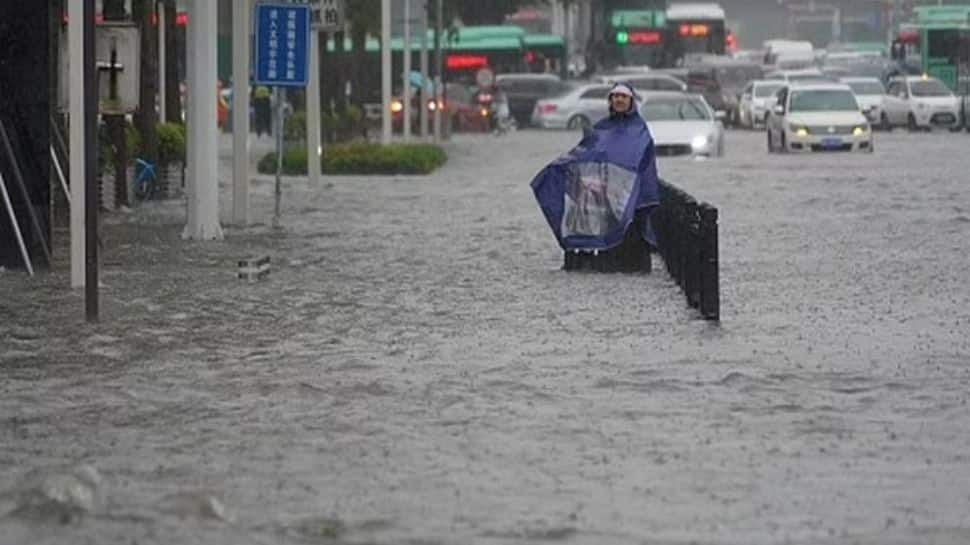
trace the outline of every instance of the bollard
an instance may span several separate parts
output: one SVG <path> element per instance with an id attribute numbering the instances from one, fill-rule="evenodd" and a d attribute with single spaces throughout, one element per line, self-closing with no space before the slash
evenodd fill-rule
<path id="1" fill-rule="evenodd" d="M 705 319 L 719 321 L 719 253 L 718 230 L 718 209 L 706 204 L 701 207 L 700 228 L 702 235 L 702 244 L 703 256 L 702 260 L 703 274 L 702 281 L 703 285 L 701 294 L 700 309 L 702 315 Z"/>

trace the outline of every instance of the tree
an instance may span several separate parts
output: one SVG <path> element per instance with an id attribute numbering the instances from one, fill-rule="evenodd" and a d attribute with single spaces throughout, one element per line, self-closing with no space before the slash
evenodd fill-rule
<path id="1" fill-rule="evenodd" d="M 365 76 L 364 72 L 366 53 L 365 49 L 367 35 L 380 35 L 380 18 L 373 15 L 380 12 L 381 5 L 380 0 L 357 0 L 347 3 L 347 19 L 349 23 L 353 59 L 350 77 L 353 92 L 352 101 L 359 106 L 364 102 L 363 90 L 365 86 Z"/>
<path id="2" fill-rule="evenodd" d="M 126 134 L 126 121 L 124 115 L 114 114 L 104 116 L 105 121 L 112 147 L 114 149 L 115 203 L 116 207 L 127 205 L 128 199 L 127 167 L 128 159 L 128 154 Z M 127 18 L 124 0 L 104 0 L 103 7 L 103 16 L 105 21 L 121 21 Z"/>
<path id="3" fill-rule="evenodd" d="M 158 156 L 158 141 L 156 131 L 156 126 L 158 122 L 158 113 L 156 109 L 156 100 L 158 84 L 157 71 L 157 26 L 153 24 L 154 8 L 154 0 L 134 0 L 132 5 L 133 17 L 139 26 L 141 37 L 141 69 L 139 87 L 139 95 L 140 107 L 134 118 L 135 124 L 141 138 L 142 147 L 141 152 L 142 157 L 151 162 L 157 162 Z"/>

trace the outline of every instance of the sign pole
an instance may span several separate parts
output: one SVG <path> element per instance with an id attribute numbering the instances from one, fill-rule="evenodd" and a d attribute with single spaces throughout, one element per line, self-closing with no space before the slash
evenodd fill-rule
<path id="1" fill-rule="evenodd" d="M 282 99 L 283 101 L 283 95 L 279 87 L 274 87 L 274 96 L 276 104 L 276 150 L 277 158 L 275 182 L 275 202 L 273 224 L 274 229 L 281 226 L 280 220 L 281 212 L 280 213 L 282 192 L 281 185 L 281 178 L 283 159 L 283 127 L 284 123 Z"/>
<path id="2" fill-rule="evenodd" d="M 391 51 L 390 47 L 391 31 L 391 0 L 381 0 L 381 78 L 382 100 L 382 132 L 381 143 L 385 145 L 390 144 L 392 127 L 390 113 L 391 91 Z"/>

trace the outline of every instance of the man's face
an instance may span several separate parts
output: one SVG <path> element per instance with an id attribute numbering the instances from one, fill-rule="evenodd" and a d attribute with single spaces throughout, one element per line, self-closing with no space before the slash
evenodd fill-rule
<path id="1" fill-rule="evenodd" d="M 610 96 L 611 105 L 613 110 L 620 113 L 625 113 L 629 111 L 631 107 L 632 101 L 631 97 L 624 94 L 615 93 Z"/>

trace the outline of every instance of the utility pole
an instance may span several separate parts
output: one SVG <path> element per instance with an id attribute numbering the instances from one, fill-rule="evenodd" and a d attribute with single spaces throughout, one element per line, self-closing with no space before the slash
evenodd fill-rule
<path id="1" fill-rule="evenodd" d="M 382 98 L 382 136 L 381 141 L 385 146 L 391 142 L 391 114 L 390 110 L 391 92 L 391 51 L 390 47 L 391 31 L 391 0 L 381 0 L 381 76 Z"/>
<path id="2" fill-rule="evenodd" d="M 411 85 L 410 81 L 411 65 L 411 17 L 410 10 L 411 0 L 404 0 L 404 21 L 403 64 L 402 89 L 403 111 L 403 137 L 405 142 L 409 142 L 411 135 L 411 116 L 412 112 L 411 101 Z"/>
<path id="3" fill-rule="evenodd" d="M 421 43 L 420 58 L 420 69 L 422 81 L 420 93 L 420 133 L 422 138 L 428 137 L 428 114 L 429 96 L 428 89 L 429 75 L 427 38 L 428 30 L 428 3 L 424 2 L 422 5 Z"/>
<path id="4" fill-rule="evenodd" d="M 250 76 L 250 56 L 251 0 L 234 0 L 232 17 L 233 25 L 232 59 L 233 65 L 232 125 L 233 131 L 233 191 L 232 212 L 233 224 L 243 227 L 248 225 L 250 204 L 249 192 L 250 186 L 250 171 L 249 163 L 250 153 L 249 136 L 250 122 L 249 118 Z"/>
<path id="5" fill-rule="evenodd" d="M 443 13 L 443 0 L 436 0 L 435 54 L 436 74 L 434 87 L 435 91 L 436 107 L 434 111 L 434 143 L 440 143 L 442 139 L 442 106 L 444 102 L 443 98 L 444 94 L 443 88 L 444 78 L 444 61 L 442 53 Z"/>

